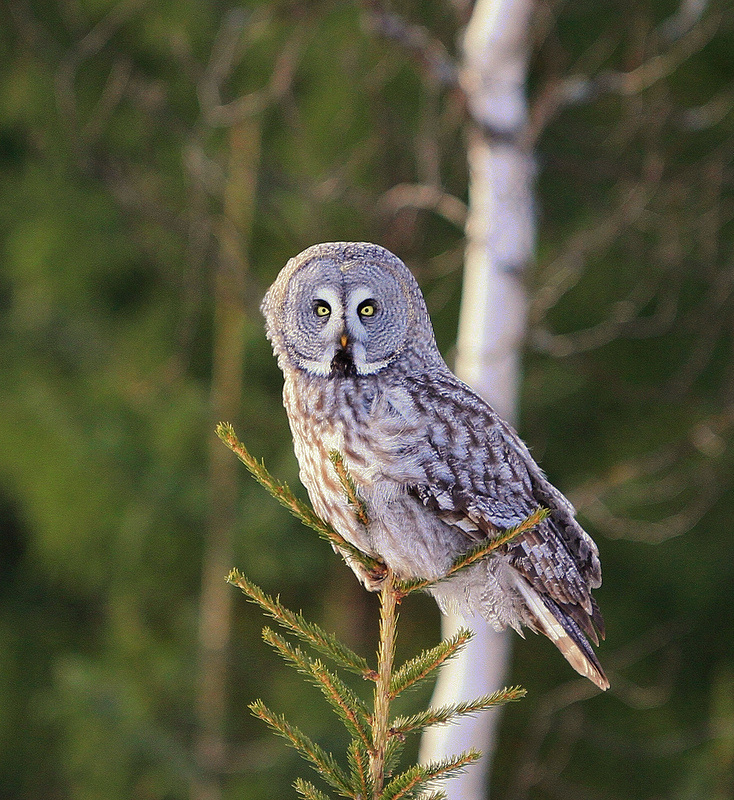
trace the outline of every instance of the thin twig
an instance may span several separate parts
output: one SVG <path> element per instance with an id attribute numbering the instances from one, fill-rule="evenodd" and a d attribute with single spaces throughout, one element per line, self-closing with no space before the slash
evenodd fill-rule
<path id="1" fill-rule="evenodd" d="M 356 485 L 345 464 L 342 454 L 336 450 L 330 450 L 329 457 L 333 466 L 349 504 L 353 509 L 360 523 L 366 527 L 368 526 L 369 520 L 364 503 L 358 496 Z"/>
<path id="2" fill-rule="evenodd" d="M 256 701 L 249 706 L 253 715 L 263 720 L 275 731 L 286 739 L 316 770 L 329 784 L 345 797 L 351 797 L 349 780 L 344 772 L 337 763 L 333 755 L 322 748 L 314 742 L 299 729 L 286 721 L 284 716 L 276 714 L 269 709 L 260 701 Z"/>
<path id="3" fill-rule="evenodd" d="M 537 509 L 522 522 L 497 536 L 484 541 L 458 558 L 444 576 L 437 579 L 418 579 L 411 581 L 398 581 L 397 586 L 401 598 L 414 591 L 426 588 L 436 583 L 448 579 L 460 571 L 483 559 L 498 548 L 506 544 L 519 535 L 526 532 L 542 522 L 549 514 L 548 509 L 542 507 Z"/>
<path id="4" fill-rule="evenodd" d="M 229 583 L 238 587 L 250 600 L 258 605 L 284 628 L 297 636 L 316 650 L 348 670 L 369 680 L 376 680 L 378 674 L 369 667 L 364 659 L 338 640 L 333 634 L 329 633 L 314 623 L 308 621 L 300 614 L 296 613 L 282 605 L 279 600 L 268 595 L 257 586 L 236 570 L 232 570 L 227 579 Z"/>
<path id="5" fill-rule="evenodd" d="M 448 704 L 439 708 L 431 708 L 408 717 L 400 717 L 394 720 L 391 731 L 395 735 L 401 735 L 433 725 L 443 724 L 456 721 L 459 716 L 472 715 L 484 710 L 518 700 L 525 696 L 526 690 L 520 687 L 515 687 L 506 687 L 491 694 L 485 695 L 474 700 Z"/>
<path id="6" fill-rule="evenodd" d="M 432 79 L 447 87 L 458 88 L 458 67 L 442 43 L 423 26 L 410 23 L 399 15 L 387 9 L 381 0 L 362 0 L 361 4 L 365 10 L 365 24 L 374 34 L 396 42 L 414 57 Z"/>
<path id="7" fill-rule="evenodd" d="M 467 642 L 472 638 L 473 634 L 470 630 L 463 628 L 458 631 L 451 638 L 442 640 L 439 644 L 404 663 L 393 675 L 390 686 L 390 693 L 392 697 L 396 697 L 408 688 L 421 680 L 462 649 Z"/>
<path id="8" fill-rule="evenodd" d="M 381 561 L 366 554 L 350 543 L 328 524 L 317 516 L 309 506 L 296 498 L 288 486 L 274 478 L 267 470 L 263 464 L 257 461 L 237 438 L 232 426 L 227 423 L 219 423 L 217 427 L 217 435 L 235 454 L 257 481 L 292 514 L 304 524 L 316 531 L 319 536 L 328 541 L 339 550 L 360 563 L 370 572 L 384 573 L 384 565 Z"/>

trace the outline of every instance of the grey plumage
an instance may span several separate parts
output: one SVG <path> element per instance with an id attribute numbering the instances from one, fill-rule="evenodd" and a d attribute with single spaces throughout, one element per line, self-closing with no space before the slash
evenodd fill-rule
<path id="1" fill-rule="evenodd" d="M 590 592 L 602 582 L 597 546 L 576 521 L 571 503 L 548 481 L 519 437 L 484 401 L 451 373 L 440 355 L 419 286 L 401 260 L 385 249 L 368 243 L 330 243 L 313 246 L 288 262 L 266 295 L 262 305 L 268 335 L 284 376 L 284 400 L 303 481 L 315 510 L 360 550 L 379 557 L 402 578 L 440 578 L 458 556 L 480 540 L 515 525 L 541 505 L 552 512 L 544 522 L 475 566 L 430 589 L 442 608 L 452 606 L 468 614 L 478 611 L 496 628 L 528 626 L 549 636 L 576 670 L 604 689 L 610 685 L 586 637 L 598 643 L 596 629 L 603 635 L 603 621 Z M 342 453 L 371 522 L 365 529 L 348 503 L 328 457 L 332 449 Z M 380 588 L 356 563 L 351 566 L 369 589 Z"/>

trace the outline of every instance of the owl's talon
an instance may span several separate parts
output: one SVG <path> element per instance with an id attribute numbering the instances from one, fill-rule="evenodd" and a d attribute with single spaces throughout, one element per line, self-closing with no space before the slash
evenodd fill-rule
<path id="1" fill-rule="evenodd" d="M 384 576 L 379 578 L 365 577 L 364 584 L 368 591 L 372 592 L 376 592 L 380 591 L 384 582 Z"/>
<path id="2" fill-rule="evenodd" d="M 360 572 L 360 577 L 366 589 L 372 592 L 377 592 L 381 590 L 387 575 L 387 568 L 384 564 L 371 569 L 363 568 Z"/>

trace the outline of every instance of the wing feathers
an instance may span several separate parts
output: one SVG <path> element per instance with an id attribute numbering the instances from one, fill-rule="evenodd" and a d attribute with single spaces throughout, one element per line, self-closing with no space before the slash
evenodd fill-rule
<path id="1" fill-rule="evenodd" d="M 576 520 L 573 505 L 547 479 L 518 435 L 477 395 L 448 372 L 439 376 L 425 374 L 408 381 L 408 391 L 426 426 L 415 430 L 418 440 L 412 451 L 417 469 L 414 481 L 410 481 L 410 492 L 446 524 L 473 540 L 510 528 L 541 506 L 550 509 L 550 515 L 543 523 L 509 543 L 496 556 L 506 559 L 516 577 L 518 597 L 511 588 L 503 612 L 497 615 L 501 623 L 517 627 L 525 620 L 550 637 L 578 672 L 587 676 L 604 690 L 609 684 L 587 638 L 598 644 L 597 632 L 604 634 L 602 617 L 590 593 L 602 583 L 597 546 Z M 488 604 L 490 618 L 495 607 L 504 607 L 500 596 Z"/>
<path id="2" fill-rule="evenodd" d="M 538 593 L 518 574 L 515 583 L 533 616 L 539 630 L 545 634 L 558 648 L 570 664 L 579 674 L 590 679 L 602 690 L 608 689 L 610 684 L 599 662 L 576 622 L 569 616 L 551 599 Z"/>

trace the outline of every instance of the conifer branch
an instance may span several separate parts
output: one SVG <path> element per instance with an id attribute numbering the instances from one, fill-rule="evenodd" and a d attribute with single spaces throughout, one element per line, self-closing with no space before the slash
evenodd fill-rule
<path id="1" fill-rule="evenodd" d="M 419 682 L 462 648 L 472 635 L 465 629 L 408 661 L 395 671 L 394 663 L 399 603 L 409 592 L 429 586 L 432 581 L 399 581 L 381 560 L 371 558 L 352 546 L 294 497 L 287 485 L 278 482 L 244 448 L 229 425 L 220 424 L 217 432 L 259 482 L 292 513 L 342 552 L 348 560 L 353 558 L 370 572 L 385 575 L 379 592 L 381 609 L 377 670 L 372 669 L 365 660 L 325 630 L 282 605 L 277 597 L 271 597 L 235 569 L 226 578 L 281 626 L 339 666 L 375 683 L 372 711 L 337 674 L 274 631 L 265 627 L 263 637 L 285 660 L 318 686 L 352 736 L 347 752 L 347 769 L 340 766 L 332 754 L 326 751 L 297 728 L 256 700 L 250 710 L 292 745 L 339 795 L 354 800 L 415 800 L 420 792 L 424 800 L 446 800 L 446 792 L 426 788 L 433 781 L 450 777 L 478 759 L 480 754 L 472 750 L 442 761 L 413 766 L 391 779 L 409 732 L 447 722 L 522 697 L 525 691 L 515 686 L 468 702 L 449 705 L 390 720 L 391 704 L 399 694 Z M 482 543 L 456 560 L 447 577 L 469 566 L 544 519 L 547 512 L 541 509 L 517 526 L 495 538 Z M 348 502 L 361 524 L 369 525 L 368 514 L 340 453 L 333 451 L 329 455 Z M 307 781 L 298 778 L 293 787 L 304 800 L 329 800 L 328 796 Z"/>
<path id="2" fill-rule="evenodd" d="M 284 507 L 294 516 L 339 550 L 360 563 L 371 572 L 380 572 L 384 570 L 384 563 L 366 554 L 349 542 L 318 516 L 308 505 L 297 499 L 288 486 L 271 475 L 262 463 L 255 459 L 238 439 L 231 424 L 219 422 L 215 431 L 219 437 L 241 461 L 256 480 Z"/>
<path id="3" fill-rule="evenodd" d="M 440 779 L 447 779 L 463 771 L 466 766 L 476 761 L 481 757 L 481 753 L 477 750 L 473 748 L 464 752 L 457 756 L 449 757 L 440 761 L 435 761 L 426 765 L 422 765 L 426 773 L 426 780 L 430 781 Z"/>
<path id="4" fill-rule="evenodd" d="M 387 777 L 392 776 L 397 768 L 407 740 L 405 736 L 397 735 L 391 735 L 385 752 L 384 767 L 384 775 Z"/>
<path id="5" fill-rule="evenodd" d="M 455 635 L 404 663 L 392 676 L 389 689 L 391 698 L 395 698 L 406 689 L 427 677 L 430 673 L 455 654 L 470 640 L 473 634 L 469 629 L 460 629 Z"/>
<path id="6" fill-rule="evenodd" d="M 372 784 L 370 772 L 369 757 L 368 750 L 362 747 L 358 740 L 353 739 L 348 748 L 347 756 L 354 785 L 357 790 L 358 794 L 366 800 L 372 796 Z"/>
<path id="7" fill-rule="evenodd" d="M 303 800 L 330 800 L 330 798 L 324 793 L 319 790 L 311 783 L 298 777 L 294 783 L 294 787 L 299 795 L 305 799 Z"/>
<path id="8" fill-rule="evenodd" d="M 237 570 L 232 570 L 227 578 L 229 583 L 241 589 L 248 599 L 261 607 L 284 628 L 292 632 L 302 640 L 346 669 L 366 679 L 376 679 L 376 672 L 370 668 L 365 659 L 354 652 L 335 637 L 314 623 L 308 621 L 299 613 L 293 612 L 281 604 L 277 598 L 270 597 L 259 587 L 250 581 Z"/>
<path id="9" fill-rule="evenodd" d="M 320 661 L 312 659 L 269 628 L 265 628 L 262 634 L 265 641 L 273 647 L 288 661 L 320 688 L 322 692 L 352 735 L 358 738 L 367 749 L 371 746 L 371 740 L 369 729 L 369 712 L 364 704 L 338 676 L 326 669 Z"/>
<path id="10" fill-rule="evenodd" d="M 316 770 L 327 782 L 343 796 L 349 798 L 354 796 L 349 780 L 337 763 L 332 754 L 327 752 L 296 727 L 287 722 L 282 715 L 277 715 L 265 706 L 260 699 L 249 705 L 253 715 L 263 720 L 277 733 L 286 739 Z"/>
<path id="11" fill-rule="evenodd" d="M 445 780 L 461 772 L 470 764 L 478 760 L 482 755 L 476 750 L 470 750 L 460 755 L 426 765 L 415 765 L 391 780 L 380 797 L 380 800 L 407 800 L 407 798 L 414 798 L 419 790 L 426 787 L 429 782 L 441 779 Z"/>
<path id="12" fill-rule="evenodd" d="M 391 730 L 392 735 L 401 735 L 433 725 L 453 722 L 458 717 L 477 713 L 486 709 L 518 700 L 526 695 L 526 691 L 520 687 L 509 687 L 471 701 L 445 705 L 435 709 L 428 709 L 408 717 L 398 717 L 393 722 Z"/>
<path id="13" fill-rule="evenodd" d="M 381 796 L 379 800 L 399 800 L 402 798 L 413 798 L 417 796 L 417 792 L 426 784 L 425 771 L 421 765 L 415 765 L 395 778 L 390 782 Z"/>
<path id="14" fill-rule="evenodd" d="M 333 465 L 349 504 L 354 510 L 357 518 L 363 526 L 368 527 L 369 520 L 364 503 L 358 496 L 356 485 L 345 464 L 342 454 L 336 450 L 329 451 L 329 457 Z"/>
<path id="15" fill-rule="evenodd" d="M 530 530 L 547 518 L 549 510 L 541 507 L 537 509 L 524 520 L 495 537 L 487 538 L 476 546 L 460 556 L 452 565 L 445 575 L 435 580 L 425 579 L 418 579 L 407 581 L 400 581 L 397 585 L 400 592 L 405 595 L 417 590 L 426 588 L 450 578 L 460 571 L 483 559 L 498 548 L 506 544 L 519 535 Z"/>

